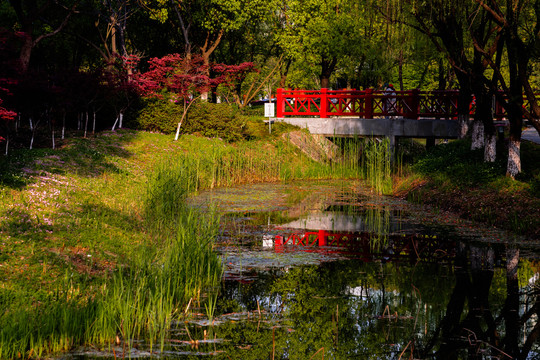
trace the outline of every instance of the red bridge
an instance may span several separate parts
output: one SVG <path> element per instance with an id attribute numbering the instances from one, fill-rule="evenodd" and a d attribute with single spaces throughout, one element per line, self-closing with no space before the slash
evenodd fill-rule
<path id="1" fill-rule="evenodd" d="M 330 90 L 324 88 L 320 90 L 293 90 L 277 89 L 276 118 L 282 118 L 289 116 L 293 117 L 304 116 L 314 116 L 322 118 L 335 117 L 357 117 L 367 119 L 392 116 L 410 119 L 428 118 L 435 119 L 456 119 L 459 90 L 431 91 L 410 90 L 406 91 L 396 91 L 392 94 L 371 89 L 361 90 Z M 493 104 L 494 119 L 501 120 L 506 117 L 506 112 L 501 104 L 494 99 Z M 472 115 L 475 109 L 474 98 L 470 106 L 470 111 Z M 528 106 L 528 102 L 525 97 L 523 106 Z"/>

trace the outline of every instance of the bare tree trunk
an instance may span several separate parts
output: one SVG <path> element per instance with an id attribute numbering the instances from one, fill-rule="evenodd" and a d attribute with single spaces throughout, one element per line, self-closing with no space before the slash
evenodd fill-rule
<path id="1" fill-rule="evenodd" d="M 55 147 L 55 134 L 54 127 L 52 124 L 52 148 L 54 151 Z"/>
<path id="2" fill-rule="evenodd" d="M 35 133 L 34 130 L 35 128 L 32 121 L 32 119 L 30 116 L 29 121 L 31 132 L 31 138 L 29 148 L 31 151 L 33 148 L 34 137 Z"/>
<path id="3" fill-rule="evenodd" d="M 62 141 L 65 137 L 65 123 L 66 117 L 66 113 L 64 110 L 63 115 L 62 128 L 61 137 Z"/>
<path id="4" fill-rule="evenodd" d="M 210 76 L 210 57 L 220 43 L 225 30 L 221 29 L 214 40 L 210 39 L 211 35 L 208 31 L 206 38 L 204 46 L 200 47 L 204 64 L 207 67 L 205 75 Z M 208 101 L 208 91 L 203 91 L 201 94 L 201 101 Z"/>
<path id="5" fill-rule="evenodd" d="M 84 138 L 88 137 L 87 136 L 87 130 L 89 117 L 88 115 L 88 111 L 84 114 L 86 115 L 85 119 L 84 134 Z"/>
<path id="6" fill-rule="evenodd" d="M 118 114 L 113 125 L 111 130 L 114 131 L 118 122 L 119 118 L 120 115 Z"/>
<path id="7" fill-rule="evenodd" d="M 93 115 L 93 121 L 92 130 L 92 134 L 95 134 L 96 120 L 96 112 L 94 108 Z"/>
<path id="8" fill-rule="evenodd" d="M 6 157 L 8 155 L 9 145 L 9 136 L 6 136 L 6 142 L 5 153 Z"/>

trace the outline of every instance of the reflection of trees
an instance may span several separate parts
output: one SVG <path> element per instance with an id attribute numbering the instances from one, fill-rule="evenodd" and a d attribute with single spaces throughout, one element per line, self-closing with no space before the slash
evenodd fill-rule
<path id="1" fill-rule="evenodd" d="M 519 250 L 510 248 L 506 250 L 506 299 L 502 308 L 494 310 L 499 313 L 496 318 L 489 300 L 491 292 L 498 289 L 491 289 L 495 265 L 498 255 L 492 248 L 469 247 L 461 246 L 457 254 L 455 262 L 455 271 L 456 283 L 448 302 L 445 315 L 421 352 L 423 358 L 434 352 L 437 359 L 459 359 L 466 355 L 470 359 L 483 359 L 486 355 L 501 359 L 526 359 L 540 333 L 539 321 L 535 324 L 533 330 L 528 334 L 521 332 L 524 325 L 534 315 L 538 316 L 540 301 L 537 295 L 535 305 L 521 316 L 520 292 L 517 275 L 519 260 Z M 520 343 L 520 335 L 525 336 L 525 341 Z"/>
<path id="2" fill-rule="evenodd" d="M 519 250 L 513 249 L 502 250 L 459 244 L 452 268 L 438 262 L 418 263 L 414 267 L 405 264 L 379 261 L 367 263 L 351 260 L 326 263 L 319 266 L 296 267 L 285 271 L 269 271 L 262 274 L 259 280 L 249 283 L 231 282 L 223 291 L 223 298 L 219 306 L 222 312 L 252 311 L 249 321 L 229 322 L 213 328 L 218 338 L 227 340 L 216 347 L 225 352 L 217 355 L 216 359 L 254 359 L 269 358 L 275 344 L 275 359 L 310 359 L 319 349 L 324 348 L 324 359 L 398 359 L 407 346 L 406 352 L 401 358 L 409 358 L 411 351 L 414 358 L 447 359 L 526 359 L 530 350 L 538 352 L 539 322 L 540 294 L 529 294 L 529 309 L 524 304 L 524 290 L 518 283 Z M 266 313 L 259 322 L 257 313 L 258 301 Z M 383 316 L 388 305 L 391 316 Z"/>

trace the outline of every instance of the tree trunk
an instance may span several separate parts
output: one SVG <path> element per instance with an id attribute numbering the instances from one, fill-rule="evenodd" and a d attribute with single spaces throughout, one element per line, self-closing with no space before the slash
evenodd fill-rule
<path id="1" fill-rule="evenodd" d="M 403 55 L 403 50 L 400 50 L 399 57 L 398 75 L 398 79 L 400 88 L 400 92 L 404 90 L 403 77 L 403 64 L 404 60 Z"/>
<path id="2" fill-rule="evenodd" d="M 221 41 L 224 31 L 222 28 L 217 35 L 215 40 L 212 41 L 210 38 L 211 35 L 208 31 L 206 38 L 205 43 L 203 47 L 201 47 L 201 53 L 203 60 L 204 66 L 206 67 L 206 71 L 205 75 L 210 77 L 210 57 L 217 47 Z M 201 92 L 201 101 L 208 101 L 208 90 Z"/>
<path id="3" fill-rule="evenodd" d="M 485 140 L 484 157 L 484 161 L 487 162 L 495 162 L 496 158 L 496 150 L 497 136 L 494 134 L 485 134 Z"/>
<path id="4" fill-rule="evenodd" d="M 84 136 L 82 137 L 86 138 L 87 136 L 88 121 L 89 119 L 88 110 L 85 114 L 85 119 L 84 132 Z"/>
<path id="5" fill-rule="evenodd" d="M 292 62 L 292 60 L 290 59 L 288 59 L 285 65 L 285 69 L 281 68 L 280 86 L 279 87 L 283 89 L 286 85 L 286 82 L 289 69 Z"/>
<path id="6" fill-rule="evenodd" d="M 518 276 L 519 254 L 519 249 L 511 248 L 506 249 L 506 260 L 507 258 L 506 269 L 507 297 L 505 303 L 503 314 L 505 326 L 504 351 L 513 358 L 516 359 L 520 353 L 519 346 L 520 321 L 519 316 L 519 287 Z"/>
<path id="7" fill-rule="evenodd" d="M 322 75 L 321 74 L 320 80 L 321 84 L 321 88 L 326 88 L 328 89 L 330 85 L 330 81 L 329 77 Z"/>
<path id="8" fill-rule="evenodd" d="M 513 178 L 521 172 L 521 168 L 520 151 L 521 137 L 517 138 L 511 134 L 509 141 L 508 148 L 508 154 L 507 171 L 506 175 Z"/>
<path id="9" fill-rule="evenodd" d="M 479 120 L 475 119 L 474 121 L 473 119 L 472 130 L 472 135 L 471 150 L 475 150 L 484 147 L 485 140 L 484 139 L 484 124 Z"/>
<path id="10" fill-rule="evenodd" d="M 30 61 L 32 51 L 34 46 L 33 41 L 30 34 L 29 34 L 24 37 L 24 39 L 23 43 L 21 47 L 19 59 L 22 73 L 23 72 L 24 74 L 28 69 Z"/>
<path id="11" fill-rule="evenodd" d="M 470 118 L 470 114 L 460 114 L 462 113 L 458 114 L 459 134 L 459 139 L 464 139 L 467 135 L 469 131 Z"/>
<path id="12" fill-rule="evenodd" d="M 321 72 L 320 76 L 321 88 L 325 88 L 329 89 L 330 87 L 330 77 L 334 70 L 337 62 L 337 59 L 338 58 L 334 57 L 330 60 L 323 58 L 321 62 Z"/>
<path id="13" fill-rule="evenodd" d="M 62 126 L 61 139 L 64 140 L 65 136 L 65 122 L 66 116 L 66 112 L 64 109 L 62 121 Z"/>

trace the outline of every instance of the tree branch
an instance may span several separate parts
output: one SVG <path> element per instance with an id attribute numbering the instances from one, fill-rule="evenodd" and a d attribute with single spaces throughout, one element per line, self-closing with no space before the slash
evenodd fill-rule
<path id="1" fill-rule="evenodd" d="M 489 13 L 490 13 L 496 22 L 503 26 L 507 26 L 508 24 L 506 19 L 502 15 L 498 13 L 483 1 L 481 0 L 476 0 L 477 3 L 481 6 Z"/>
<path id="2" fill-rule="evenodd" d="M 69 19 L 74 12 L 78 4 L 74 4 L 70 11 L 64 19 L 63 21 L 56 29 L 49 33 L 45 34 L 43 34 L 34 40 L 32 44 L 35 46 L 42 40 L 49 37 L 56 35 L 59 32 L 66 26 Z"/>

